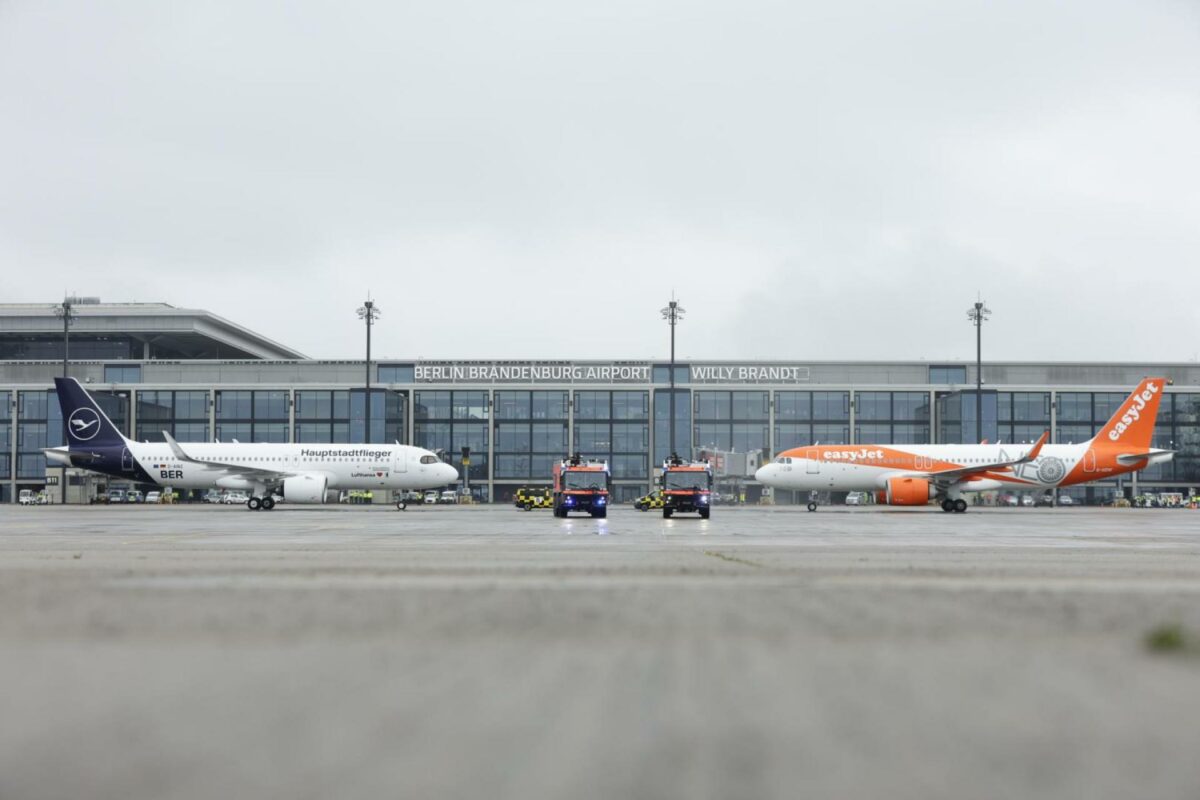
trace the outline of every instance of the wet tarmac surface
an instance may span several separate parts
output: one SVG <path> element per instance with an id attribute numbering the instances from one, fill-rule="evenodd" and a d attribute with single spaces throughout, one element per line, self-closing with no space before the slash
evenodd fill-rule
<path id="1" fill-rule="evenodd" d="M 1115 509 L 982 509 L 955 516 L 935 509 L 715 509 L 711 521 L 614 508 L 606 521 L 497 507 L 283 508 L 197 507 L 0 508 L 0 797 L 423 796 L 468 797 L 794 797 L 800 795 L 922 797 L 1194 797 L 1200 795 L 1200 653 L 1151 653 L 1144 636 L 1165 623 L 1200 632 L 1200 512 Z"/>

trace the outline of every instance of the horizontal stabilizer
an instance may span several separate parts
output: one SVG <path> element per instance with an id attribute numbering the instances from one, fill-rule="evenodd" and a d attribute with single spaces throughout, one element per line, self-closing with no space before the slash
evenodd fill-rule
<path id="1" fill-rule="evenodd" d="M 1150 452 L 1138 454 L 1122 454 L 1117 456 L 1117 463 L 1123 466 L 1129 466 L 1136 465 L 1144 461 L 1146 466 L 1168 462 L 1172 460 L 1175 452 L 1170 450 L 1155 450 Z"/>

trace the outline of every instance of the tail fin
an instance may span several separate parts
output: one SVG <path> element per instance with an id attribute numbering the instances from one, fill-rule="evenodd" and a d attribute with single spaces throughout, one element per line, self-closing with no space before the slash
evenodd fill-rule
<path id="1" fill-rule="evenodd" d="M 73 378 L 55 378 L 55 383 L 67 435 L 67 441 L 70 449 L 89 448 L 110 445 L 123 445 L 128 442 L 85 389 Z"/>
<path id="2" fill-rule="evenodd" d="M 1167 384 L 1166 378 L 1145 378 L 1119 407 L 1110 420 L 1101 428 L 1094 441 L 1099 444 L 1116 443 L 1132 448 L 1145 449 L 1150 448 L 1156 420 L 1164 389 Z"/>

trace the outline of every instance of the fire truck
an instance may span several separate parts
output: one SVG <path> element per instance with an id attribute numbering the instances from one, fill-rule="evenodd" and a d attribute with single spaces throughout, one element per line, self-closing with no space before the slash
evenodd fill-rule
<path id="1" fill-rule="evenodd" d="M 708 519 L 711 513 L 713 474 L 709 462 L 685 462 L 679 459 L 673 458 L 664 462 L 661 480 L 663 504 L 663 518 L 671 518 L 675 512 L 698 512 L 701 518 Z"/>
<path id="2" fill-rule="evenodd" d="M 578 454 L 554 464 L 553 471 L 554 484 L 553 509 L 555 517 L 567 517 L 570 511 L 588 512 L 592 517 L 605 519 L 610 499 L 611 475 L 606 461 L 585 461 Z"/>

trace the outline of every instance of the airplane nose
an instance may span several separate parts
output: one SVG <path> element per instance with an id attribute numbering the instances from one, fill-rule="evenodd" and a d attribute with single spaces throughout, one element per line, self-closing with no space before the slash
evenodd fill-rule
<path id="1" fill-rule="evenodd" d="M 446 483 L 456 482 L 459 478 L 459 474 L 456 468 L 448 464 L 442 464 L 440 470 L 441 475 L 445 480 Z"/>
<path id="2" fill-rule="evenodd" d="M 755 480 L 761 483 L 767 484 L 774 473 L 773 466 L 769 464 L 761 467 L 755 472 Z"/>

